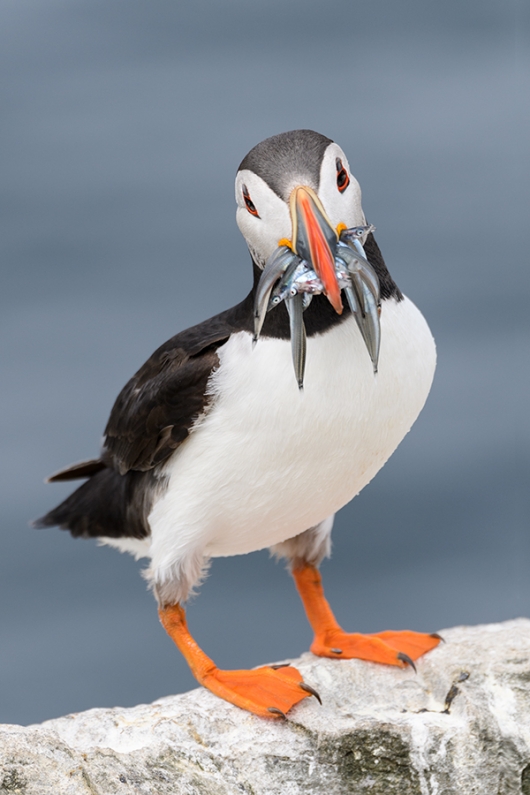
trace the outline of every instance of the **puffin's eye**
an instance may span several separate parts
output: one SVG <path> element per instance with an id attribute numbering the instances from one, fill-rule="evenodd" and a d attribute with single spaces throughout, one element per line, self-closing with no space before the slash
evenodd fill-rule
<path id="1" fill-rule="evenodd" d="M 249 213 L 259 218 L 258 212 L 249 195 L 248 190 L 244 184 L 242 187 L 243 196 L 245 203 L 247 209 Z"/>
<path id="2" fill-rule="evenodd" d="M 345 168 L 342 163 L 341 159 L 337 158 L 336 160 L 337 178 L 337 186 L 340 193 L 344 192 L 348 186 L 350 181 L 349 176 Z"/>

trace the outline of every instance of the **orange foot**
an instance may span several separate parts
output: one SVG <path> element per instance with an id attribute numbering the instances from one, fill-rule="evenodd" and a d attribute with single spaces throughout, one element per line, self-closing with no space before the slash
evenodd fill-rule
<path id="1" fill-rule="evenodd" d="M 320 702 L 320 697 L 312 687 L 304 683 L 300 671 L 288 665 L 267 666 L 254 670 L 244 670 L 226 671 L 218 669 L 214 663 L 199 647 L 189 632 L 183 607 L 179 603 L 160 609 L 159 614 L 163 626 L 183 654 L 197 680 L 210 691 L 236 706 L 263 717 L 284 717 L 295 704 L 313 694 Z"/>
<path id="2" fill-rule="evenodd" d="M 311 650 L 315 655 L 339 659 L 348 659 L 355 658 L 402 667 L 409 665 L 415 668 L 413 661 L 437 646 L 442 639 L 437 633 L 426 634 L 409 631 L 388 631 L 367 635 L 344 632 L 338 624 L 325 596 L 319 571 L 313 565 L 305 564 L 293 569 L 293 576 L 315 635 Z"/>
<path id="3" fill-rule="evenodd" d="M 320 701 L 319 697 L 315 690 L 303 682 L 303 678 L 297 669 L 289 666 L 267 666 L 254 670 L 242 670 L 226 671 L 215 668 L 201 678 L 201 683 L 212 692 L 232 704 L 263 717 L 275 717 L 285 718 L 287 713 L 292 707 L 303 699 L 313 695 Z"/>
<path id="4" fill-rule="evenodd" d="M 412 631 L 388 631 L 367 635 L 355 633 L 347 633 L 338 628 L 331 628 L 322 633 L 317 634 L 310 650 L 316 655 L 338 659 L 349 659 L 354 658 L 402 667 L 409 665 L 415 668 L 414 661 L 424 654 L 437 646 L 442 639 L 437 633 L 425 634 Z"/>

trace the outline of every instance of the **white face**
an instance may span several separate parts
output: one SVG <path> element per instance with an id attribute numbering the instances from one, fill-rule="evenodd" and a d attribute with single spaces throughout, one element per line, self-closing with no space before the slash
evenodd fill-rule
<path id="1" fill-rule="evenodd" d="M 292 226 L 288 200 L 284 202 L 259 176 L 247 169 L 238 172 L 236 179 L 235 190 L 237 206 L 236 217 L 237 223 L 257 264 L 263 267 L 267 259 L 277 247 L 281 238 L 291 240 L 292 234 Z M 319 189 L 305 175 L 294 175 L 288 193 L 300 185 L 309 185 L 317 194 L 334 228 L 341 224 L 349 227 L 365 225 L 365 219 L 361 204 L 361 191 L 358 183 L 351 173 L 347 159 L 341 148 L 332 142 L 325 151 L 321 166 Z M 344 173 L 338 182 L 338 165 L 339 161 L 346 173 L 349 182 L 346 187 L 338 185 L 344 182 Z M 245 189 L 254 209 L 248 207 L 245 198 Z"/>

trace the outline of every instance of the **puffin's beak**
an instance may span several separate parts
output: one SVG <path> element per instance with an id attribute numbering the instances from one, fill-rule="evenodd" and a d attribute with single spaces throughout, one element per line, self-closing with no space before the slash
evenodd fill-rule
<path id="1" fill-rule="evenodd" d="M 335 272 L 335 254 L 338 237 L 324 210 L 323 206 L 315 192 L 309 186 L 298 186 L 292 192 L 290 198 L 290 208 L 292 224 L 292 231 L 293 249 L 298 256 L 310 263 L 324 286 L 325 294 L 338 314 L 342 314 L 343 308 L 340 289 Z"/>

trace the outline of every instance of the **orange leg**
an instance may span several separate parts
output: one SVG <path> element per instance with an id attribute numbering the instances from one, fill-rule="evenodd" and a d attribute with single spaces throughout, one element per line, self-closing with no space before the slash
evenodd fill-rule
<path id="1" fill-rule="evenodd" d="M 356 658 L 403 667 L 407 665 L 413 665 L 413 661 L 437 646 L 441 639 L 436 633 L 426 634 L 409 631 L 388 631 L 368 635 L 344 632 L 337 622 L 333 613 L 325 597 L 319 571 L 311 565 L 306 565 L 293 571 L 293 577 L 305 608 L 308 619 L 315 633 L 315 637 L 310 650 L 316 655 L 339 659 Z"/>
<path id="2" fill-rule="evenodd" d="M 200 684 L 227 701 L 241 708 L 264 717 L 283 717 L 298 702 L 311 695 L 318 696 L 312 688 L 304 683 L 301 675 L 295 668 L 288 666 L 266 666 L 253 670 L 224 671 L 217 668 L 214 663 L 199 647 L 188 630 L 184 608 L 177 604 L 159 610 L 160 619 L 165 629 L 185 657 L 193 674 Z"/>

